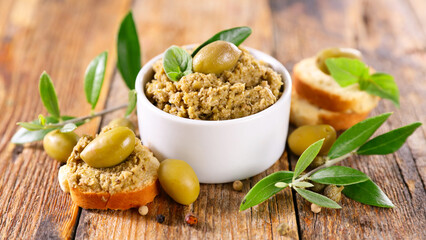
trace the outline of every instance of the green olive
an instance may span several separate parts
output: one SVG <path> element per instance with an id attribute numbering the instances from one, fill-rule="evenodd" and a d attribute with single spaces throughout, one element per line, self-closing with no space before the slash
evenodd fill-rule
<path id="1" fill-rule="evenodd" d="M 199 181 L 194 171 L 191 166 L 184 161 L 175 159 L 167 159 L 162 161 L 159 168 L 158 173 L 160 183 L 165 192 L 173 199 L 177 202 L 184 205 L 188 205 L 194 202 L 198 197 L 200 190 L 200 186 Z"/>
<path id="2" fill-rule="evenodd" d="M 85 162 L 90 166 L 97 168 L 101 168 L 110 167 L 114 166 L 124 161 L 133 151 L 135 147 L 135 135 L 133 131 L 126 127 L 118 127 L 110 130 L 106 132 L 100 134 L 91 142 L 87 145 L 80 155 L 81 159 Z"/>
<path id="3" fill-rule="evenodd" d="M 66 162 L 68 158 L 71 154 L 74 147 L 77 144 L 79 137 L 76 133 L 72 132 L 63 133 L 58 130 L 55 130 L 48 133 L 43 139 L 43 146 L 45 151 L 51 158 L 55 159 L 60 162 Z"/>
<path id="4" fill-rule="evenodd" d="M 107 126 L 112 128 L 119 127 L 121 126 L 126 127 L 132 130 L 133 131 L 135 131 L 135 126 L 132 121 L 131 121 L 127 118 L 118 118 L 109 122 Z"/>
<path id="5" fill-rule="evenodd" d="M 323 194 L 327 197 L 336 202 L 340 202 L 341 198 L 341 193 L 344 188 L 343 186 L 337 187 L 339 186 L 333 185 L 327 185 L 329 186 L 325 187 L 324 192 Z"/>
<path id="6" fill-rule="evenodd" d="M 215 41 L 205 46 L 194 56 L 193 61 L 193 69 L 195 72 L 199 72 L 207 74 L 212 73 L 218 75 L 227 70 L 229 70 L 235 67 L 242 53 L 240 49 L 232 43 L 224 41 Z"/>
<path id="7" fill-rule="evenodd" d="M 324 49 L 317 54 L 316 61 L 317 67 L 322 71 L 327 74 L 329 74 L 329 71 L 327 66 L 326 65 L 326 59 L 331 58 L 337 58 L 342 57 L 361 60 L 362 56 L 361 52 L 355 49 L 349 48 L 338 48 L 334 47 L 336 48 L 328 48 Z"/>
<path id="8" fill-rule="evenodd" d="M 310 145 L 319 140 L 323 138 L 325 139 L 321 149 L 318 155 L 326 155 L 335 141 L 336 139 L 336 131 L 332 126 L 328 125 L 306 125 L 298 128 L 289 135 L 288 142 L 289 146 L 292 152 L 300 156 Z"/>

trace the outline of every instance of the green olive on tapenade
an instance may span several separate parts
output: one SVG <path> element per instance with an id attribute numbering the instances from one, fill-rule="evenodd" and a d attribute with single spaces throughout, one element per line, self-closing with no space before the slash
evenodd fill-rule
<path id="1" fill-rule="evenodd" d="M 316 61 L 317 67 L 323 72 L 327 74 L 329 74 L 329 72 L 328 68 L 325 63 L 326 59 L 331 58 L 337 58 L 342 57 L 361 60 L 362 56 L 361 52 L 355 49 L 349 48 L 340 48 L 337 47 L 333 48 L 328 48 L 324 49 L 317 54 Z"/>
<path id="2" fill-rule="evenodd" d="M 135 131 L 135 126 L 132 121 L 131 121 L 127 118 L 118 118 L 114 119 L 108 123 L 107 127 L 109 127 L 113 128 L 123 126 L 121 127 L 126 127 L 132 130 L 133 131 Z"/>

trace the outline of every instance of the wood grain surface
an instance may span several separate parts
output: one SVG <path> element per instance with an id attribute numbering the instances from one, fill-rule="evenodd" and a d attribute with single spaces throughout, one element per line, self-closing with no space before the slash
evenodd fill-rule
<path id="1" fill-rule="evenodd" d="M 136 209 L 125 211 L 105 211 L 80 209 L 73 204 L 69 196 L 61 191 L 57 182 L 58 163 L 44 154 L 41 142 L 22 146 L 11 144 L 10 140 L 17 129 L 16 122 L 34 120 L 39 113 L 46 114 L 38 95 L 38 78 L 44 69 L 50 74 L 57 90 L 61 111 L 69 115 L 82 116 L 90 112 L 90 106 L 86 103 L 83 90 L 83 78 L 86 67 L 90 60 L 104 50 L 109 50 L 108 68 L 97 111 L 127 102 L 127 89 L 114 66 L 116 62 L 115 37 L 121 19 L 131 7 L 137 25 L 145 62 L 162 52 L 172 44 L 179 45 L 202 42 L 221 29 L 244 25 L 250 26 L 254 32 L 244 44 L 272 54 L 290 70 L 294 64 L 302 59 L 313 55 L 322 48 L 332 46 L 346 46 L 361 49 L 367 63 L 394 76 L 401 91 L 401 108 L 397 109 L 388 101 L 382 101 L 372 114 L 395 112 L 379 130 L 379 134 L 415 121 L 426 123 L 426 27 L 425 2 L 421 0 L 346 0 L 319 1 L 303 0 L 240 0 L 232 1 L 150 0 L 100 1 L 2 0 L 0 6 L 0 141 L 0 239 L 300 239 L 426 239 L 426 197 L 425 188 L 426 174 L 425 125 L 418 129 L 397 153 L 384 156 L 364 156 L 347 159 L 341 164 L 362 170 L 376 182 L 396 205 L 395 209 L 384 209 L 363 205 L 346 198 L 342 199 L 343 210 L 323 210 L 318 214 L 313 214 L 308 203 L 288 189 L 273 197 L 265 203 L 240 213 L 237 208 L 246 192 L 261 178 L 275 171 L 291 169 L 297 159 L 286 152 L 269 170 L 245 181 L 242 193 L 234 191 L 231 184 L 202 185 L 199 199 L 190 206 L 179 205 L 162 192 L 149 207 L 148 216 L 140 216 Z M 112 118 L 123 116 L 124 110 L 91 121 L 76 132 L 94 134 Z M 191 228 L 184 223 L 184 215 L 191 211 L 199 217 L 199 223 Z M 277 227 L 282 222 L 287 227 L 284 236 L 278 234 Z M 164 224 L 157 223 L 156 218 L 158 214 L 165 215 Z"/>

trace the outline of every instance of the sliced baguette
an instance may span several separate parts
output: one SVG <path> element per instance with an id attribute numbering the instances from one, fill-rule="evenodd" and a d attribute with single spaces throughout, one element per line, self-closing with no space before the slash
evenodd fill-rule
<path id="1" fill-rule="evenodd" d="M 293 70 L 293 82 L 298 95 L 307 100 L 312 104 L 329 111 L 351 113 L 364 115 L 376 107 L 380 98 L 369 94 L 364 91 L 359 90 L 358 84 L 354 84 L 344 88 L 341 87 L 331 76 L 324 73 L 316 66 L 316 58 L 312 57 L 303 60 L 296 64 Z"/>
<path id="2" fill-rule="evenodd" d="M 310 102 L 298 95 L 298 94 L 293 88 L 292 95 L 290 115 L 290 122 L 297 126 L 307 125 L 328 124 L 332 126 L 337 130 L 343 130 L 348 128 L 368 117 L 369 111 L 362 113 L 355 113 L 335 112 L 326 110 L 312 104 Z"/>

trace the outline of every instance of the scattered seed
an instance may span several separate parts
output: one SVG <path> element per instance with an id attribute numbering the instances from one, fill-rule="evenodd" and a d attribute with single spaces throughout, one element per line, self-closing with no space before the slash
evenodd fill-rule
<path id="1" fill-rule="evenodd" d="M 156 219 L 158 223 L 163 223 L 165 220 L 165 216 L 161 214 L 160 214 L 156 216 Z"/>
<path id="2" fill-rule="evenodd" d="M 140 207 L 139 207 L 138 211 L 140 215 L 144 216 L 148 214 L 148 210 L 149 210 L 147 206 L 142 206 Z"/>
<path id="3" fill-rule="evenodd" d="M 315 213 L 319 213 L 321 211 L 321 207 L 313 203 L 311 205 L 311 211 Z"/>
<path id="4" fill-rule="evenodd" d="M 185 221 L 188 225 L 192 226 L 197 224 L 198 222 L 198 218 L 193 214 L 192 213 L 188 213 L 185 217 Z"/>
<path id="5" fill-rule="evenodd" d="M 237 180 L 238 181 L 234 181 L 233 184 L 233 189 L 236 191 L 242 191 L 243 185 L 243 183 L 241 181 Z"/>

